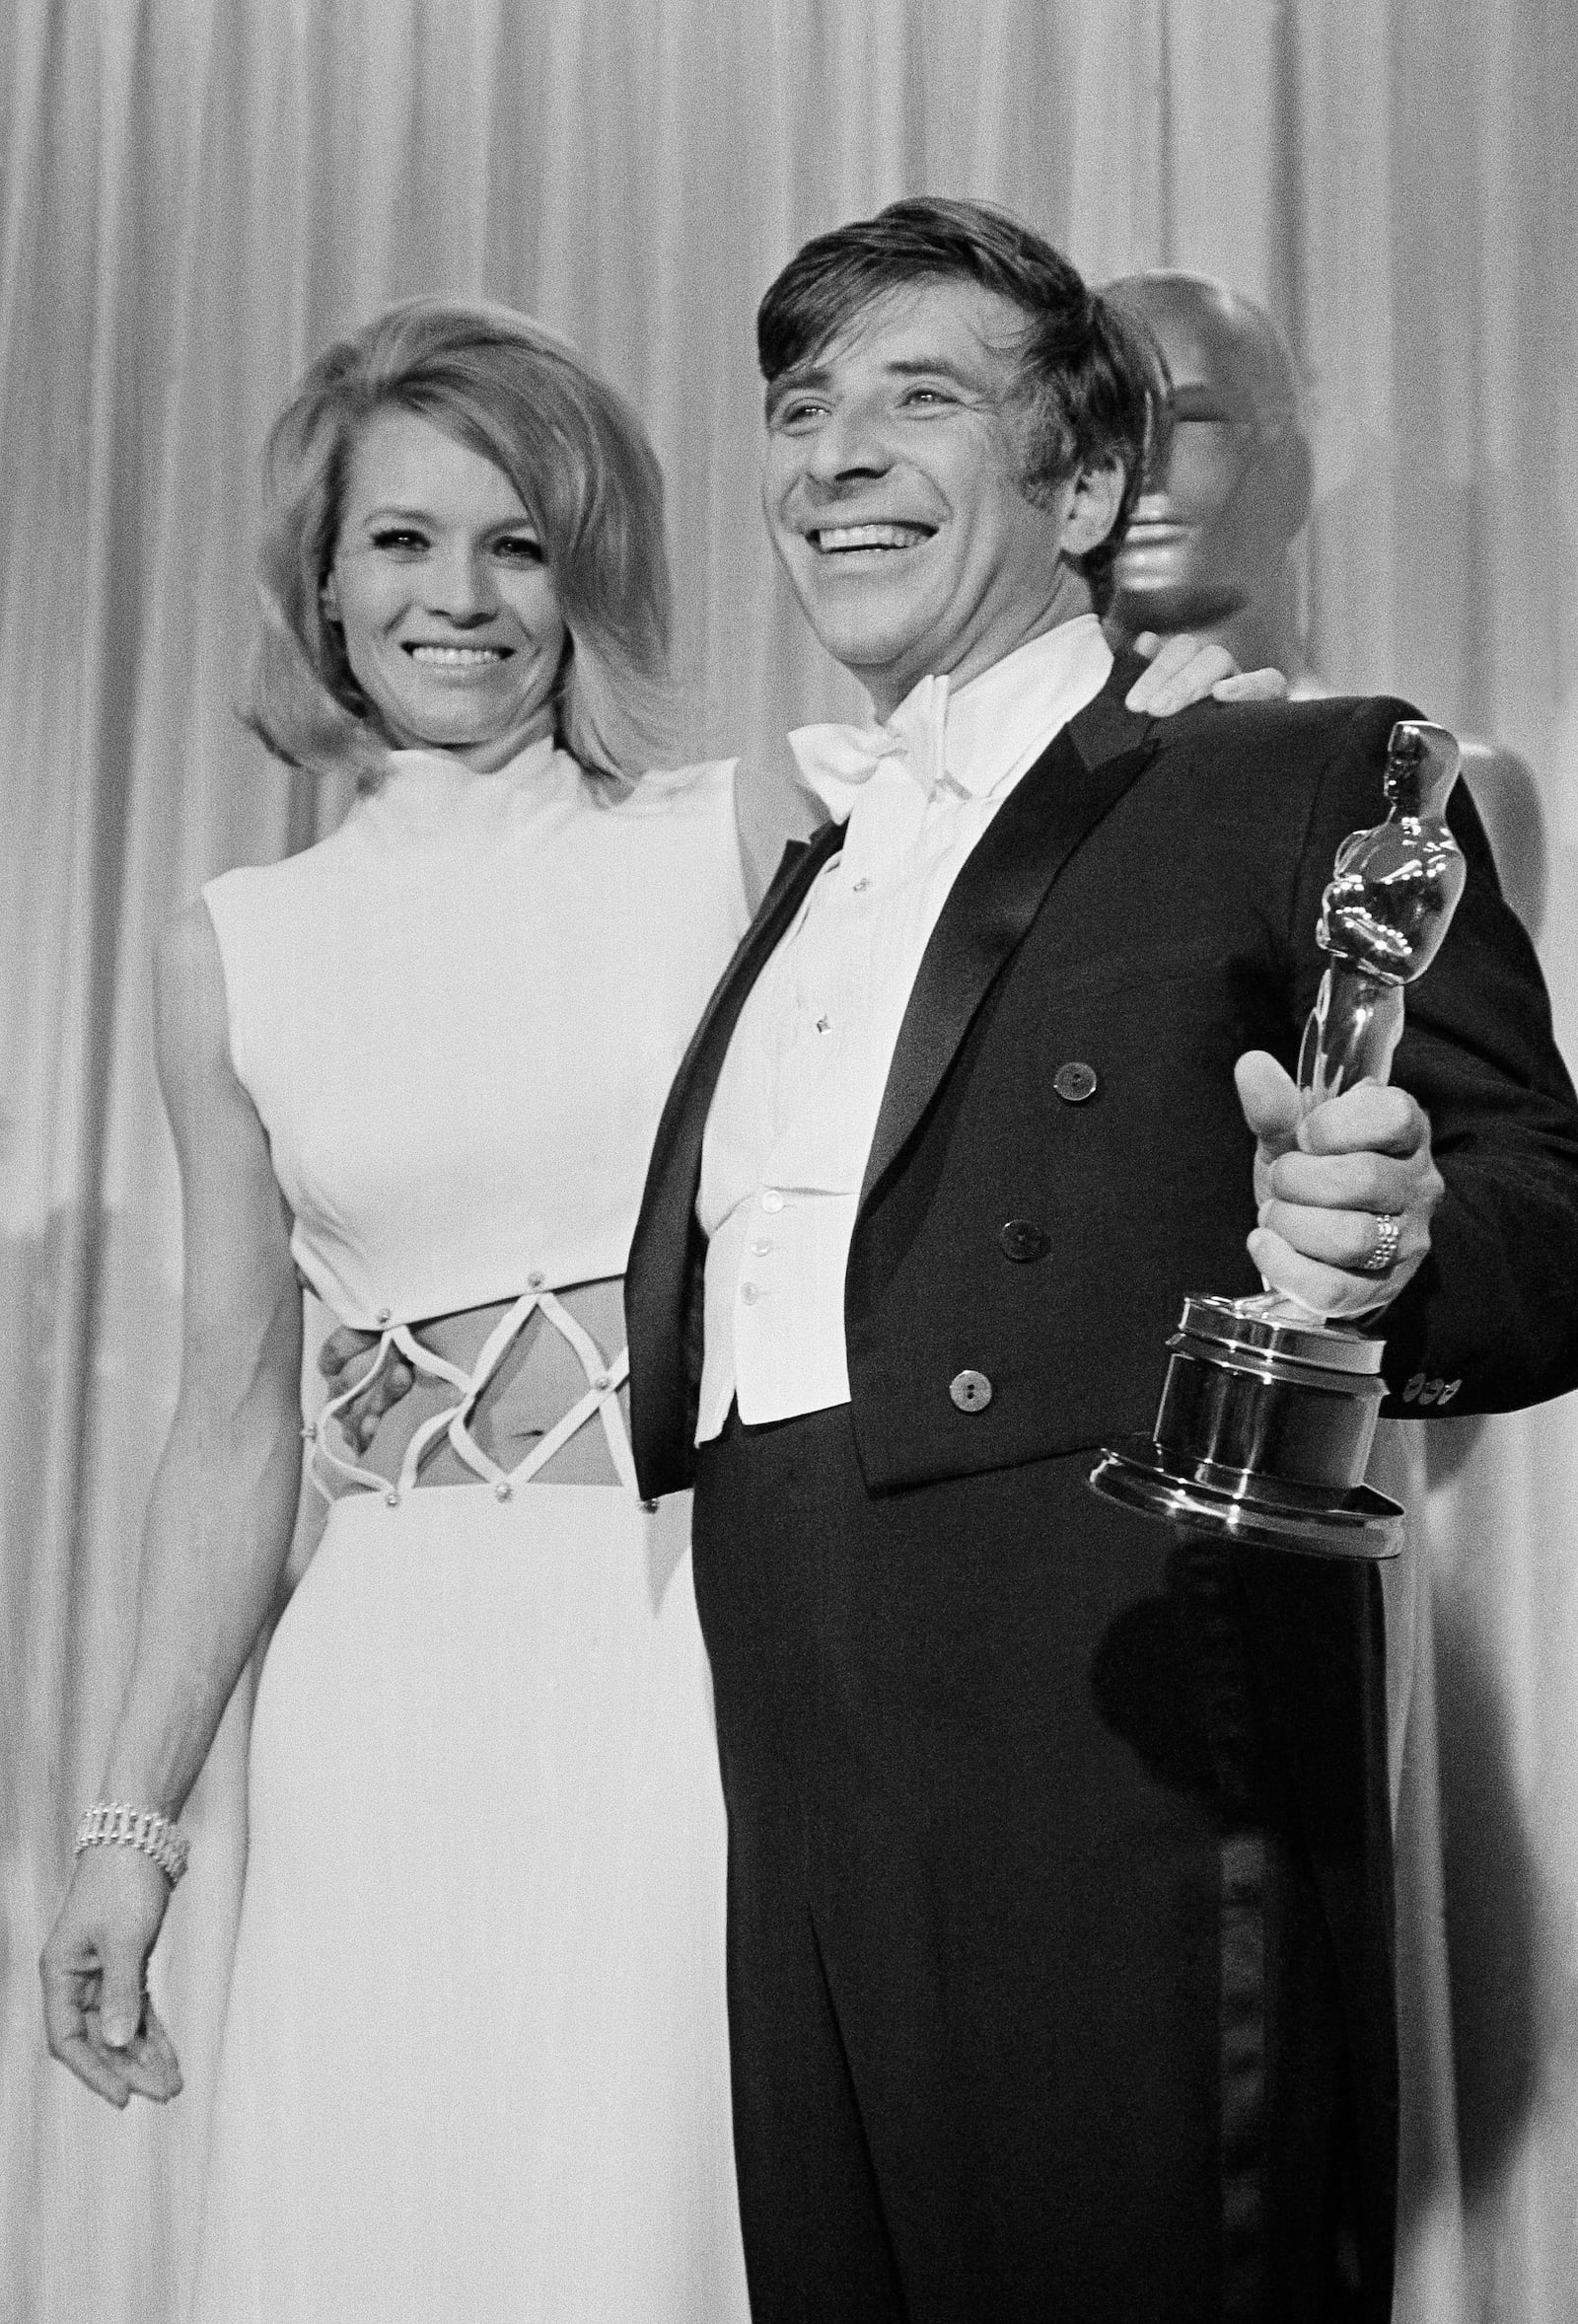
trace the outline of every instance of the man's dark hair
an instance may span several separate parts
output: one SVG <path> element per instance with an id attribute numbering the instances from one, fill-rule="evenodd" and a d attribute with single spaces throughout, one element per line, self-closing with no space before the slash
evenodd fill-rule
<path id="1" fill-rule="evenodd" d="M 1080 561 L 1098 612 L 1105 612 L 1112 594 L 1112 567 L 1156 438 L 1166 423 L 1166 372 L 1162 357 L 1144 325 L 1089 290 L 1073 265 L 1042 238 L 992 204 L 923 196 L 895 202 L 870 219 L 853 222 L 806 243 L 768 288 L 757 312 L 759 369 L 769 386 L 784 372 L 812 361 L 882 297 L 929 278 L 972 281 L 1012 302 L 1026 318 L 1017 357 L 1027 421 L 1022 488 L 1037 503 L 1081 470 L 1121 465 L 1125 488 L 1112 533 Z"/>

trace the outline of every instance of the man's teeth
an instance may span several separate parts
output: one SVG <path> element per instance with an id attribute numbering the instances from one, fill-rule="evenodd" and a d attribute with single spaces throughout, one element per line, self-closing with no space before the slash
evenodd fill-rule
<path id="1" fill-rule="evenodd" d="M 412 659 L 423 664 L 444 668 L 470 668 L 497 663 L 505 658 L 506 650 L 501 647 L 468 647 L 429 644 L 419 644 L 408 649 Z"/>
<path id="2" fill-rule="evenodd" d="M 841 527 L 823 527 L 813 536 L 820 550 L 825 553 L 842 550 L 870 548 L 900 549 L 910 547 L 929 537 L 927 528 L 914 525 L 891 523 L 868 523 Z"/>

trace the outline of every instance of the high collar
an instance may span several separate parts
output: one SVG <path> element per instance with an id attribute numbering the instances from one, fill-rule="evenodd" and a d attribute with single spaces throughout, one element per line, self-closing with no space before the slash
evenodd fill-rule
<path id="1" fill-rule="evenodd" d="M 436 793 L 449 790 L 464 791 L 474 785 L 494 785 L 506 790 L 538 787 L 558 748 L 550 733 L 537 739 L 497 769 L 481 772 L 469 766 L 459 754 L 437 749 L 402 750 L 390 752 L 384 787 L 422 788 Z"/>
<path id="2" fill-rule="evenodd" d="M 537 739 L 498 769 L 478 772 L 457 755 L 435 749 L 392 751 L 382 782 L 359 803 L 363 817 L 378 828 L 393 832 L 419 830 L 425 835 L 485 829 L 505 821 L 522 808 L 542 802 L 578 785 L 581 773 L 575 762 L 559 749 L 551 735 Z"/>

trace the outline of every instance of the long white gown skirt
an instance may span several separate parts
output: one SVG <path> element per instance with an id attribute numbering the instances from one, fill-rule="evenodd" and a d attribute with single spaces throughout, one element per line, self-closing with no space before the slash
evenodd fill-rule
<path id="1" fill-rule="evenodd" d="M 748 2314 L 733 2170 L 724 1992 L 725 1833 L 705 1657 L 694 1612 L 685 1500 L 647 1513 L 620 1489 L 531 1484 L 501 1502 L 484 1486 L 413 1489 L 393 1506 L 372 1492 L 342 1498 L 265 1657 L 251 1734 L 250 1854 L 220 2077 L 194 2315 L 198 2324 L 743 2324 Z"/>

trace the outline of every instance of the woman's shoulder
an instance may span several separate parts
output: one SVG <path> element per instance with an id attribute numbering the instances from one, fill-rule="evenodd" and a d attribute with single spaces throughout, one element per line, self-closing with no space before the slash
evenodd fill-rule
<path id="1" fill-rule="evenodd" d="M 687 809 L 699 814 L 732 804 L 739 759 L 729 758 L 675 766 L 646 769 L 622 794 L 618 803 L 622 811 L 634 815 L 682 812 Z"/>
<path id="2" fill-rule="evenodd" d="M 366 884 L 355 865 L 356 837 L 348 828 L 357 818 L 359 800 L 338 830 L 311 845 L 271 861 L 237 865 L 204 882 L 194 908 L 209 923 L 235 1003 L 242 984 L 262 983 L 321 949 L 323 930 L 356 913 L 357 900 Z"/>
<path id="3" fill-rule="evenodd" d="M 241 913 L 256 908 L 273 911 L 288 908 L 291 898 L 313 896 L 326 884 L 344 876 L 348 857 L 355 850 L 364 801 L 359 795 L 338 827 L 315 842 L 268 861 L 235 865 L 211 877 L 200 889 L 201 900 L 212 908 Z"/>
<path id="4" fill-rule="evenodd" d="M 656 876 L 655 895 L 671 892 L 674 880 L 687 885 L 698 912 L 732 944 L 749 920 L 750 901 L 743 865 L 737 778 L 741 762 L 734 757 L 646 771 L 619 801 L 617 810 L 642 857 Z"/>

